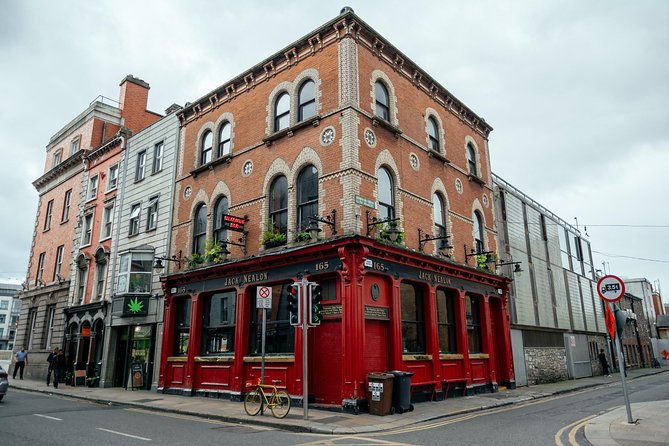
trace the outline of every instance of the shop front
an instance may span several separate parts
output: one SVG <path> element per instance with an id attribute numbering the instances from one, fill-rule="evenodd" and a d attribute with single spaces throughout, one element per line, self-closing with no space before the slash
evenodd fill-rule
<path id="1" fill-rule="evenodd" d="M 105 330 L 104 322 L 107 310 L 106 302 L 94 303 L 65 309 L 65 317 L 66 323 L 64 352 L 66 364 L 66 369 L 64 377 L 66 383 L 70 385 L 95 387 L 99 385 L 103 359 L 103 350 Z"/>
<path id="2" fill-rule="evenodd" d="M 362 237 L 353 236 L 266 254 L 262 257 L 214 265 L 162 277 L 165 293 L 165 325 L 158 390 L 170 393 L 239 399 L 261 376 L 262 312 L 266 311 L 265 382 L 275 383 L 299 401 L 303 393 L 302 328 L 290 325 L 288 306 L 288 286 L 303 278 L 322 285 L 322 323 L 308 330 L 309 401 L 356 410 L 365 405 L 367 373 L 399 370 L 413 373 L 411 388 L 413 400 L 440 399 L 449 394 L 496 391 L 499 385 L 514 386 L 506 296 L 509 280 L 499 276 Z M 258 288 L 271 289 L 271 306 L 266 310 L 255 308 Z"/>

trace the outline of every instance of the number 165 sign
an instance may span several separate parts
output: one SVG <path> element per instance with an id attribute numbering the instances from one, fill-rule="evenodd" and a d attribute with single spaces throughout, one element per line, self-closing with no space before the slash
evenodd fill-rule
<path id="1" fill-rule="evenodd" d="M 619 277 L 612 275 L 606 275 L 599 279 L 597 286 L 597 290 L 600 297 L 604 300 L 611 303 L 615 302 L 621 299 L 625 293 L 625 289 L 624 282 Z"/>

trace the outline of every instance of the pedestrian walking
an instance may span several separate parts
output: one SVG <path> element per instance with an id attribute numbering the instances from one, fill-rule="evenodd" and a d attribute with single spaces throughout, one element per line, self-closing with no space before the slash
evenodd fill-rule
<path id="1" fill-rule="evenodd" d="M 27 361 L 28 354 L 23 347 L 15 353 L 16 362 L 15 363 L 15 367 L 13 373 L 13 379 L 16 379 L 17 372 L 20 368 L 20 373 L 19 375 L 21 380 L 23 380 L 23 374 L 25 365 Z"/>
<path id="2" fill-rule="evenodd" d="M 602 368 L 603 375 L 610 377 L 609 367 L 607 359 L 603 349 L 600 349 L 600 354 L 599 352 L 598 358 Z"/>
<path id="3" fill-rule="evenodd" d="M 61 381 L 65 366 L 65 357 L 62 349 L 58 349 L 57 353 L 53 361 L 53 368 L 54 378 L 53 387 L 58 389 L 58 385 Z"/>
<path id="4" fill-rule="evenodd" d="M 55 363 L 55 359 L 58 353 L 59 348 L 55 347 L 53 351 L 48 355 L 47 362 L 49 363 L 48 368 L 46 380 L 46 385 L 49 386 L 50 384 L 52 372 L 53 372 Z"/>

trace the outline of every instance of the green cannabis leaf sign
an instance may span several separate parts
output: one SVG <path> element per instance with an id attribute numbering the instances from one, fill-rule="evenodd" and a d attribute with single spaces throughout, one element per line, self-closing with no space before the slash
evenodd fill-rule
<path id="1" fill-rule="evenodd" d="M 144 307 L 144 303 L 139 300 L 138 298 L 134 298 L 129 301 L 127 311 L 134 314 L 142 312 L 142 311 Z"/>

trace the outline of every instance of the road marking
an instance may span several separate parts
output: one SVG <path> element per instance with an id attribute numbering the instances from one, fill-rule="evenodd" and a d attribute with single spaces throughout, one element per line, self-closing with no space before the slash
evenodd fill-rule
<path id="1" fill-rule="evenodd" d="M 147 438 L 133 435 L 116 431 L 106 429 L 102 428 L 95 428 L 98 430 L 119 435 L 136 439 L 146 441 L 153 441 L 149 438 Z"/>
<path id="2" fill-rule="evenodd" d="M 555 442 L 557 446 L 564 446 L 564 443 L 562 443 L 561 438 L 563 434 L 567 429 L 572 428 L 568 434 L 569 442 L 572 446 L 578 446 L 575 437 L 576 433 L 586 422 L 600 414 L 594 414 L 582 419 L 576 421 L 560 429 L 555 435 Z"/>
<path id="3" fill-rule="evenodd" d="M 329 437 L 327 438 L 305 443 L 299 443 L 298 446 L 368 446 L 371 444 L 376 444 L 392 446 L 413 446 L 408 443 L 401 443 L 394 441 L 387 441 L 379 439 L 364 437 L 366 436 L 354 436 L 348 435 L 336 437 L 333 437 L 329 434 L 317 434 Z M 304 434 L 307 435 L 314 435 L 312 434 Z"/>
<path id="4" fill-rule="evenodd" d="M 239 427 L 239 423 L 235 422 L 228 422 L 214 419 L 204 418 L 200 416 L 175 414 L 164 412 L 158 412 L 154 410 L 150 410 L 137 408 L 127 408 L 123 410 L 159 416 L 191 421 L 195 421 L 204 423 L 234 427 Z M 275 428 L 245 424 L 244 427 L 262 431 L 272 430 Z"/>
<path id="5" fill-rule="evenodd" d="M 32 415 L 36 416 L 52 420 L 59 421 L 63 421 L 62 419 L 45 415 L 39 414 L 34 414 Z"/>

